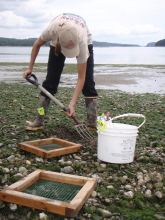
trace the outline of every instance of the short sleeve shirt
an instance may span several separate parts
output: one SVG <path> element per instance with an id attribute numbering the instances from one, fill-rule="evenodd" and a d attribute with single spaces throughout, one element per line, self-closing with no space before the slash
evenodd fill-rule
<path id="1" fill-rule="evenodd" d="M 71 23 L 77 29 L 78 33 L 79 44 L 80 52 L 78 56 L 75 58 L 77 58 L 77 62 L 81 64 L 86 62 L 89 56 L 88 45 L 92 44 L 92 36 L 89 31 L 85 21 L 84 20 L 84 19 L 77 15 L 65 13 L 62 14 L 54 18 L 46 29 L 42 32 L 41 37 L 42 40 L 48 42 L 46 41 L 50 41 L 50 45 L 54 46 L 54 47 L 56 46 L 57 38 L 57 34 L 58 30 L 62 24 L 66 22 L 66 21 Z"/>

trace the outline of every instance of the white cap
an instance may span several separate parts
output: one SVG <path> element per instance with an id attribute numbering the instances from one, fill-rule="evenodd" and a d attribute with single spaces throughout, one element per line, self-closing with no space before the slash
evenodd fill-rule
<path id="1" fill-rule="evenodd" d="M 61 47 L 62 50 L 61 51 L 65 57 L 71 58 L 75 57 L 79 55 L 79 51 L 78 34 L 77 29 L 72 25 L 68 22 L 64 22 L 66 23 L 63 23 L 62 27 L 59 28 L 58 31 L 59 40 Z"/>

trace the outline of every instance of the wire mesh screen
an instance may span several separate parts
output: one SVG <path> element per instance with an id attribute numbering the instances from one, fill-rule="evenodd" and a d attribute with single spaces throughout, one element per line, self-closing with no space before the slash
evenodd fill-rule
<path id="1" fill-rule="evenodd" d="M 49 144 L 37 146 L 37 147 L 48 151 L 57 149 L 64 148 L 63 146 L 53 143 L 51 144 Z"/>
<path id="2" fill-rule="evenodd" d="M 42 197 L 47 198 L 54 200 L 57 200 L 65 202 L 70 202 L 77 194 L 80 190 L 81 190 L 82 186 L 75 185 L 63 183 L 39 179 L 41 180 L 39 180 L 27 188 L 23 191 L 25 193 L 34 195 Z"/>

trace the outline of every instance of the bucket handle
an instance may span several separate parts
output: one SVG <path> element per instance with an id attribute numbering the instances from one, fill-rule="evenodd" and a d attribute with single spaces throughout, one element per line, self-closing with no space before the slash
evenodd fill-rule
<path id="1" fill-rule="evenodd" d="M 110 119 L 111 121 L 118 118 L 125 117 L 140 117 L 144 118 L 144 121 L 139 125 L 138 129 L 145 123 L 146 119 L 146 117 L 145 116 L 141 114 L 127 113 L 128 114 L 123 114 L 118 116 L 114 116 L 116 117 Z"/>

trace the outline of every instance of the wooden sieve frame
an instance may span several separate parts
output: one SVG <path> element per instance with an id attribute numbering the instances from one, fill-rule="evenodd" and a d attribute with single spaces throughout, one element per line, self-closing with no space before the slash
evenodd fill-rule
<path id="1" fill-rule="evenodd" d="M 79 176 L 73 175 L 54 172 L 41 170 L 38 169 L 19 181 L 4 189 L 0 192 L 0 199 L 4 201 L 21 205 L 50 212 L 62 215 L 69 217 L 75 217 L 86 201 L 89 197 L 92 192 L 95 188 L 98 181 L 94 178 L 90 178 Z M 68 203 L 69 202 L 64 202 L 42 197 L 29 194 L 22 192 L 24 190 L 40 179 L 52 181 L 82 186 L 81 190 L 80 190 L 74 198 Z"/>
<path id="2" fill-rule="evenodd" d="M 44 158 L 48 158 L 55 157 L 68 154 L 77 152 L 83 148 L 82 145 L 71 142 L 57 138 L 49 138 L 47 139 L 43 139 L 31 141 L 23 142 L 18 144 L 18 148 L 32 153 L 42 157 Z M 49 144 L 54 144 L 52 143 L 57 144 L 63 146 L 63 148 L 51 150 L 48 151 L 37 147 L 37 146 Z"/>

